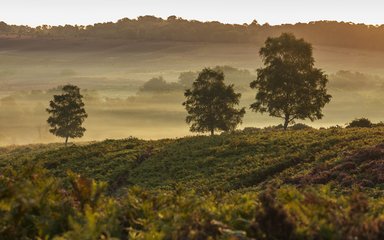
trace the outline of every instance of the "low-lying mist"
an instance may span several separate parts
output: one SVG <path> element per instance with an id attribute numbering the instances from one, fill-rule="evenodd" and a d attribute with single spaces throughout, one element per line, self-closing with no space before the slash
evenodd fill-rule
<path id="1" fill-rule="evenodd" d="M 53 95 L 58 93 L 58 86 L 70 83 L 79 86 L 84 97 L 85 107 L 89 116 L 85 121 L 86 132 L 83 138 L 73 141 L 91 141 L 109 138 L 125 138 L 132 136 L 148 139 L 168 138 L 179 137 L 191 134 L 185 120 L 186 112 L 181 104 L 184 100 L 183 92 L 196 77 L 198 71 L 205 67 L 221 66 L 226 76 L 226 83 L 234 83 L 236 91 L 242 92 L 240 104 L 248 109 L 240 128 L 259 127 L 280 124 L 282 120 L 251 112 L 249 107 L 257 93 L 249 88 L 249 83 L 256 78 L 255 70 L 262 65 L 258 53 L 261 46 L 256 44 L 169 42 L 126 42 L 115 45 L 109 42 L 100 45 L 87 39 L 87 45 L 94 44 L 93 48 L 85 48 L 85 43 L 69 42 L 63 46 L 62 41 L 45 39 L 42 43 L 40 40 L 26 41 L 16 40 L 0 41 L 0 145 L 37 143 L 44 142 L 63 142 L 48 132 L 46 109 Z M 376 123 L 384 119 L 384 99 L 383 95 L 384 71 L 381 61 L 384 56 L 384 52 L 322 46 L 314 45 L 314 56 L 316 60 L 316 66 L 324 70 L 329 76 L 328 88 L 333 97 L 330 103 L 324 109 L 324 118 L 319 121 L 305 123 L 315 127 L 337 125 L 343 125 L 355 118 L 366 117 Z"/>
<path id="2" fill-rule="evenodd" d="M 167 79 L 161 76 L 154 77 L 144 82 L 137 82 L 128 87 L 105 83 L 106 87 L 102 89 L 83 88 L 82 93 L 87 111 L 89 115 L 85 122 L 86 132 L 84 138 L 74 141 L 85 141 L 102 140 L 108 138 L 125 138 L 131 136 L 148 139 L 179 137 L 189 135 L 189 128 L 185 121 L 185 110 L 181 104 L 184 100 L 183 91 L 189 87 L 197 75 L 197 71 L 186 71 L 180 73 L 178 79 Z M 340 71 L 330 74 L 328 88 L 333 97 L 331 102 L 324 110 L 324 119 L 315 122 L 303 121 L 307 124 L 316 127 L 336 125 L 342 125 L 357 117 L 367 117 L 374 121 L 381 121 L 383 115 L 380 110 L 384 108 L 384 78 L 364 73 L 347 71 Z M 60 87 L 48 89 L 3 92 L 0 101 L 0 145 L 56 142 L 62 140 L 50 134 L 46 120 L 48 116 L 45 110 L 53 95 L 59 93 Z M 280 119 L 273 118 L 250 111 L 248 107 L 254 99 L 255 92 L 249 88 L 249 82 L 255 78 L 255 73 L 245 69 L 240 69 L 228 66 L 215 67 L 224 71 L 227 83 L 235 84 L 236 91 L 242 92 L 241 105 L 248 109 L 241 127 L 263 127 L 281 123 Z"/>

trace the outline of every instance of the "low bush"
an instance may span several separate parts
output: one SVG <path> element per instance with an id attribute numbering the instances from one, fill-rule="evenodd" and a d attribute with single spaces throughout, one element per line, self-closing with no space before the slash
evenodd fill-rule
<path id="1" fill-rule="evenodd" d="M 356 119 L 351 122 L 347 125 L 347 128 L 371 128 L 373 125 L 371 121 L 369 119 L 365 118 L 358 118 L 360 119 Z"/>

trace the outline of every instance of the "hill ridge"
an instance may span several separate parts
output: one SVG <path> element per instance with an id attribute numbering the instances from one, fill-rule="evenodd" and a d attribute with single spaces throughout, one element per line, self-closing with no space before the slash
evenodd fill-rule
<path id="1" fill-rule="evenodd" d="M 52 26 L 44 25 L 33 28 L 28 26 L 9 25 L 4 22 L 0 22 L 0 38 L 2 41 L 12 39 L 60 39 L 64 39 L 68 41 L 72 39 L 103 39 L 110 40 L 114 39 L 148 41 L 179 41 L 184 42 L 247 43 L 260 44 L 264 42 L 267 37 L 280 35 L 283 32 L 293 32 L 297 37 L 302 37 L 315 45 L 319 45 L 339 47 L 344 47 L 375 50 L 384 50 L 384 25 L 373 25 L 357 24 L 349 22 L 325 21 L 315 21 L 307 23 L 286 24 L 276 25 L 272 26 L 268 24 L 259 25 L 256 20 L 249 24 L 226 24 L 215 21 L 206 22 L 202 22 L 194 20 L 187 20 L 174 16 L 164 19 L 153 16 L 141 16 L 136 19 L 123 18 L 115 22 L 110 22 L 98 23 L 86 26 L 69 25 L 61 26 Z"/>
<path id="2" fill-rule="evenodd" d="M 374 189 L 380 189 L 382 176 L 376 171 L 371 171 L 374 167 L 380 169 L 381 160 L 373 164 L 374 158 L 368 159 L 358 164 L 375 174 L 368 178 L 366 173 L 358 175 L 350 171 L 354 177 L 349 184 L 338 184 L 344 179 L 328 177 L 334 175 L 345 165 L 350 165 L 351 159 L 361 154 L 376 156 L 375 151 L 382 154 L 383 128 L 378 128 L 367 129 L 290 130 L 286 132 L 277 130 L 262 130 L 254 132 L 239 132 L 231 134 L 224 134 L 211 137 L 205 136 L 188 137 L 176 139 L 150 140 L 142 140 L 135 138 L 131 138 L 119 140 L 110 140 L 82 145 L 73 145 L 66 148 L 59 145 L 17 147 L 10 151 L 4 150 L 0 152 L 0 168 L 12 165 L 16 167 L 29 162 L 39 163 L 56 177 L 65 177 L 68 169 L 87 177 L 110 183 L 110 191 L 115 192 L 122 188 L 133 185 L 151 189 L 172 189 L 179 185 L 201 191 L 209 191 L 213 190 L 226 191 L 238 190 L 250 188 L 260 189 L 269 185 L 280 186 L 293 184 L 298 185 L 310 185 L 320 183 L 333 183 L 347 189 L 356 184 Z M 329 180 L 316 181 L 321 178 Z"/>

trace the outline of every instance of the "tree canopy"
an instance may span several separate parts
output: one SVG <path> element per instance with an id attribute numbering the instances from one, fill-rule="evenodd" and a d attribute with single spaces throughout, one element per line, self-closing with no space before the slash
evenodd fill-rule
<path id="1" fill-rule="evenodd" d="M 251 88 L 257 89 L 256 101 L 250 106 L 252 110 L 263 113 L 268 112 L 270 116 L 277 117 L 284 119 L 284 129 L 287 129 L 288 125 L 298 119 L 309 119 L 312 121 L 323 118 L 322 109 L 331 99 L 331 95 L 327 94 L 326 86 L 328 81 L 327 77 L 322 70 L 314 67 L 314 59 L 312 55 L 312 46 L 302 39 L 298 39 L 292 34 L 284 33 L 276 38 L 268 38 L 259 53 L 262 58 L 265 67 L 257 69 L 257 79 L 250 84 Z"/>
<path id="2" fill-rule="evenodd" d="M 46 109 L 50 115 L 47 121 L 51 128 L 49 131 L 53 134 L 57 136 L 65 138 L 65 144 L 67 144 L 69 138 L 79 138 L 83 136 L 86 129 L 82 125 L 85 119 L 88 116 L 84 108 L 84 104 L 82 100 L 83 97 L 80 93 L 79 87 L 72 85 L 66 85 L 62 87 L 63 94 L 58 95 L 54 95 L 52 100 L 50 101 L 49 108 Z"/>
<path id="3" fill-rule="evenodd" d="M 139 92 L 142 93 L 159 93 L 170 92 L 179 90 L 183 90 L 183 86 L 177 83 L 171 82 L 166 82 L 162 76 L 158 76 L 160 77 L 155 77 L 145 82 L 141 88 L 140 86 Z"/>
<path id="4" fill-rule="evenodd" d="M 236 68 L 228 65 L 225 65 L 221 66 L 215 66 L 212 70 L 219 71 L 220 71 L 224 73 L 226 82 L 227 82 L 231 84 L 235 84 L 235 85 L 237 89 L 241 88 L 243 90 L 248 90 L 249 84 L 249 82 L 253 80 L 255 77 L 249 70 Z M 189 88 L 193 85 L 192 84 L 197 77 L 199 73 L 200 72 L 189 71 L 188 72 L 184 72 L 180 73 L 178 81 L 178 83 L 184 86 L 185 87 Z"/>
<path id="5" fill-rule="evenodd" d="M 85 26 L 77 25 L 51 26 L 45 25 L 34 27 L 20 25 L 11 25 L 4 22 L 0 22 L 0 39 L 3 35 L 7 38 L 12 37 L 36 38 L 61 39 L 106 39 L 110 40 L 115 39 L 135 40 L 148 41 L 177 41 L 200 42 L 220 42 L 261 44 L 267 36 L 277 36 L 283 32 L 292 32 L 299 36 L 309 40 L 314 44 L 338 47 L 345 47 L 378 50 L 384 50 L 384 25 L 374 25 L 356 24 L 349 22 L 323 21 L 318 21 L 307 23 L 285 24 L 272 26 L 267 23 L 262 25 L 255 21 L 249 24 L 224 24 L 216 21 L 204 22 L 183 19 L 172 15 L 168 19 L 164 19 L 152 16 L 141 16 L 135 19 L 124 18 L 114 22 L 97 23 Z"/>
<path id="6" fill-rule="evenodd" d="M 192 88 L 185 91 L 186 100 L 183 104 L 187 110 L 188 114 L 186 118 L 186 122 L 191 125 L 190 130 L 194 132 L 210 132 L 212 136 L 216 130 L 221 131 L 227 131 L 234 130 L 238 124 L 240 124 L 245 113 L 245 108 L 237 109 L 234 107 L 239 104 L 241 94 L 234 91 L 234 85 L 225 85 L 224 80 L 224 75 L 222 71 L 215 70 L 208 68 L 204 68 L 199 74 L 197 78 L 193 83 Z"/>

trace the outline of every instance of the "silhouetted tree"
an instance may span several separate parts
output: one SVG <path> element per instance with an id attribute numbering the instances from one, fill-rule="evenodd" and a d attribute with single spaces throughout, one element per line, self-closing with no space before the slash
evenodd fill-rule
<path id="1" fill-rule="evenodd" d="M 46 109 L 50 115 L 47 121 L 52 129 L 48 130 L 53 134 L 57 136 L 65 138 L 65 144 L 66 146 L 69 138 L 81 138 L 86 130 L 82 125 L 85 119 L 88 116 L 84 108 L 84 104 L 82 100 L 83 96 L 80 94 L 80 90 L 77 86 L 71 85 L 66 85 L 62 88 L 63 94 L 59 95 L 54 95 L 52 100 L 50 102 L 50 107 Z"/>
<path id="2" fill-rule="evenodd" d="M 190 130 L 194 132 L 210 132 L 213 136 L 215 130 L 224 131 L 234 130 L 238 124 L 242 122 L 242 118 L 245 113 L 245 108 L 236 109 L 234 105 L 238 105 L 241 94 L 239 93 L 235 93 L 233 85 L 225 85 L 224 80 L 224 75 L 222 71 L 216 71 L 209 68 L 204 68 L 199 74 L 197 78 L 193 83 L 192 88 L 185 91 L 186 100 L 183 104 L 188 112 L 188 116 L 186 118 L 186 122 L 191 125 Z"/>
<path id="3" fill-rule="evenodd" d="M 249 82 L 255 79 L 255 76 L 248 70 L 244 69 L 240 69 L 227 65 L 223 65 L 225 66 L 217 66 L 212 69 L 216 71 L 221 71 L 224 73 L 225 77 L 227 83 L 231 83 L 235 84 L 237 89 L 241 89 L 245 88 L 249 86 Z M 180 73 L 178 83 L 182 85 L 187 88 L 191 88 L 192 84 L 197 77 L 199 72 L 196 72 L 190 71 L 188 72 L 184 72 Z"/>
<path id="4" fill-rule="evenodd" d="M 267 39 L 264 46 L 259 52 L 262 58 L 265 67 L 257 70 L 257 79 L 250 84 L 251 88 L 257 89 L 256 100 L 250 107 L 252 110 L 263 113 L 268 112 L 270 116 L 284 118 L 284 129 L 287 129 L 288 125 L 298 119 L 304 119 L 308 118 L 312 121 L 323 118 L 322 109 L 326 104 L 330 102 L 331 95 L 327 94 L 326 85 L 328 81 L 327 77 L 321 69 L 314 68 L 314 59 L 312 55 L 312 45 L 301 39 L 296 39 L 293 34 L 283 33 L 280 37 Z"/>
<path id="5" fill-rule="evenodd" d="M 173 82 L 166 82 L 162 76 L 158 77 L 156 77 L 149 80 L 142 85 L 142 87 L 140 87 L 139 92 L 144 93 L 163 93 L 175 91 L 184 89 L 183 88 L 183 86 L 181 84 Z"/>
<path id="6" fill-rule="evenodd" d="M 186 88 L 190 88 L 192 85 L 198 74 L 197 72 L 187 71 L 189 72 L 184 72 L 180 73 L 178 80 L 178 83 L 185 87 Z"/>

